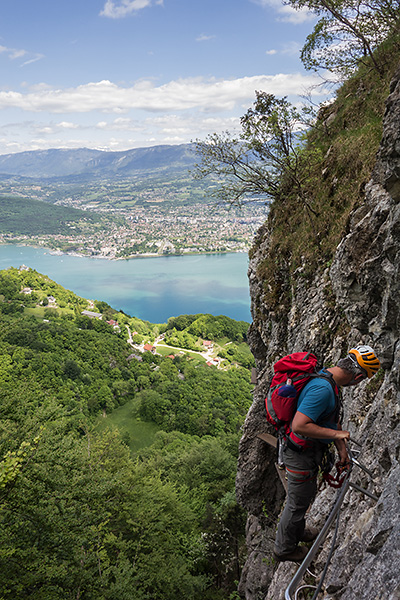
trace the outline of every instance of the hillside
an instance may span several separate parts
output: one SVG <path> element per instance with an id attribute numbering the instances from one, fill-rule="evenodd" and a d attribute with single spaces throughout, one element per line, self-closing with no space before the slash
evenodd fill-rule
<path id="1" fill-rule="evenodd" d="M 86 182 L 98 179 L 116 178 L 124 178 L 137 176 L 145 172 L 153 174 L 164 172 L 171 174 L 175 171 L 186 171 L 194 164 L 194 155 L 189 144 L 171 146 L 155 146 L 147 148 L 141 148 L 118 152 L 101 151 L 84 148 L 80 149 L 52 149 L 41 151 L 31 151 L 0 156 L 0 179 L 10 175 L 38 180 L 45 179 L 58 179 L 66 181 Z"/>
<path id="2" fill-rule="evenodd" d="M 104 222 L 104 218 L 98 214 L 68 207 L 56 206 L 41 201 L 15 196 L 0 196 L 0 233 L 28 236 L 55 234 L 78 234 L 88 230 L 93 226 Z"/>
<path id="3" fill-rule="evenodd" d="M 274 361 L 290 352 L 305 350 L 314 352 L 325 366 L 331 366 L 353 346 L 359 343 L 372 344 L 381 360 L 382 368 L 376 378 L 344 391 L 344 428 L 363 445 L 360 460 L 372 472 L 373 480 L 360 469 L 354 469 L 351 482 L 369 490 L 377 500 L 352 489 L 347 493 L 341 513 L 337 542 L 333 545 L 332 530 L 310 567 L 316 578 L 306 575 L 307 595 L 312 597 L 332 546 L 333 554 L 319 598 L 341 600 L 359 600 L 363 598 L 398 598 L 399 508 L 399 326 L 399 172 L 400 76 L 397 47 L 387 43 L 379 49 L 385 69 L 384 75 L 364 66 L 338 90 L 335 101 L 320 112 L 314 128 L 309 132 L 304 150 L 312 169 L 304 174 L 304 192 L 309 210 L 287 186 L 284 202 L 274 201 L 267 222 L 259 231 L 251 252 L 249 274 L 253 319 L 249 333 L 249 342 L 257 363 L 258 377 L 252 406 L 246 418 L 240 448 L 236 486 L 238 500 L 248 513 L 247 538 L 248 556 L 239 587 L 240 597 L 247 599 L 284 600 L 285 591 L 297 569 L 293 563 L 275 564 L 271 559 L 276 526 L 284 500 L 284 490 L 276 474 L 274 451 L 256 435 L 261 432 L 274 433 L 266 423 L 264 403 Z M 307 517 L 312 524 L 321 530 L 333 505 L 335 491 L 329 488 L 319 493 Z"/>
<path id="4" fill-rule="evenodd" d="M 245 323 L 204 315 L 184 315 L 164 324 L 153 324 L 116 311 L 102 300 L 91 303 L 39 273 L 24 266 L 0 271 L 0 595 L 3 600 L 86 598 L 91 600 L 123 598 L 173 600 L 182 597 L 198 600 L 226 599 L 235 589 L 243 553 L 244 514 L 235 501 L 234 488 L 239 431 L 251 402 L 250 371 L 236 362 L 243 354 Z M 189 326 L 196 342 L 201 329 L 220 346 L 239 350 L 222 369 L 207 365 L 203 357 L 171 347 L 166 356 L 143 349 L 144 342 L 151 346 L 164 331 L 184 333 Z"/>
<path id="5" fill-rule="evenodd" d="M 152 205 L 166 209 L 176 206 L 189 205 L 208 202 L 206 195 L 207 183 L 194 181 L 190 173 L 196 163 L 196 156 L 192 144 L 170 146 L 156 146 L 129 150 L 125 152 L 111 152 L 86 149 L 51 149 L 43 151 L 32 151 L 0 156 L 0 195 L 17 195 L 78 208 L 84 207 L 90 210 L 130 210 L 134 207 L 145 209 Z"/>

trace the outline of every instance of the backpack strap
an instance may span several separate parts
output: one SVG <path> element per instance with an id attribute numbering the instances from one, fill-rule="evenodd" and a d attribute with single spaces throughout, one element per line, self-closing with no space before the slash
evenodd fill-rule
<path id="1" fill-rule="evenodd" d="M 326 422 L 332 419 L 336 424 L 341 420 L 342 412 L 342 397 L 341 392 L 334 379 L 332 374 L 324 369 L 322 372 L 309 374 L 310 380 L 313 378 L 321 378 L 326 380 L 331 384 L 335 399 L 335 406 L 332 412 L 326 416 L 324 420 L 318 422 Z M 290 426 L 290 431 L 286 436 L 288 447 L 297 452 L 302 452 L 306 446 L 301 442 L 305 442 L 309 443 L 309 447 L 311 447 L 315 441 L 314 439 L 305 437 L 298 434 L 294 434 Z M 296 440 L 301 443 L 297 445 Z"/>
<path id="2" fill-rule="evenodd" d="M 313 374 L 312 377 L 317 377 L 322 378 L 328 381 L 331 385 L 334 393 L 335 401 L 335 406 L 332 412 L 327 416 L 326 421 L 333 419 L 335 423 L 340 422 L 342 417 L 342 395 L 340 389 L 337 385 L 331 373 L 324 368 L 320 373 Z"/>

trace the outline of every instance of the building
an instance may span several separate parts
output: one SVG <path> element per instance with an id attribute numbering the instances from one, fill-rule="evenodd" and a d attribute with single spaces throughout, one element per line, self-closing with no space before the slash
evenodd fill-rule
<path id="1" fill-rule="evenodd" d="M 92 312 L 94 311 L 83 310 L 81 314 L 90 318 L 93 318 L 102 319 L 102 314 L 100 313 Z"/>

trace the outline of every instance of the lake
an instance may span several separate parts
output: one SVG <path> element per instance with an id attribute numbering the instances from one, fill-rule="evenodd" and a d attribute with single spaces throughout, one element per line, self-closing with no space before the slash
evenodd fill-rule
<path id="1" fill-rule="evenodd" d="M 247 275 L 248 259 L 247 253 L 214 254 L 175 256 L 151 258 L 147 257 L 113 261 L 109 260 L 65 255 L 51 255 L 48 250 L 24 246 L 8 245 L 0 245 L 0 269 L 5 269 L 11 266 L 18 267 L 24 264 L 49 277 L 64 287 L 87 299 L 105 301 L 117 310 L 122 310 L 128 314 L 153 323 L 164 323 L 172 316 L 183 314 L 210 313 L 216 315 L 225 315 L 237 320 L 251 321 L 249 292 Z"/>

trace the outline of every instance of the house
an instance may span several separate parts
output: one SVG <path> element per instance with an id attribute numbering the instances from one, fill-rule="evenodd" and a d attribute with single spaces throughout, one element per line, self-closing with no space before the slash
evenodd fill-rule
<path id="1" fill-rule="evenodd" d="M 143 360 L 142 356 L 135 354 L 131 354 L 127 357 L 127 361 L 129 361 L 133 359 L 135 359 L 140 362 L 144 361 Z"/>
<path id="2" fill-rule="evenodd" d="M 213 342 L 208 340 L 203 340 L 203 345 L 206 349 L 210 349 L 210 351 L 213 347 Z"/>
<path id="3" fill-rule="evenodd" d="M 145 344 L 144 347 L 144 351 L 152 352 L 154 354 L 156 350 L 155 346 L 154 346 L 150 344 Z"/>
<path id="4" fill-rule="evenodd" d="M 102 319 L 102 314 L 86 310 L 83 310 L 81 314 L 88 317 L 93 318 Z"/>

